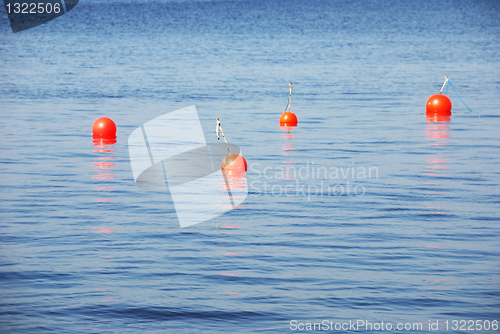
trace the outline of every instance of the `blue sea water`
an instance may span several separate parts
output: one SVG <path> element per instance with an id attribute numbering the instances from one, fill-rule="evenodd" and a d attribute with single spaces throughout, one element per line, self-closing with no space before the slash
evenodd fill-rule
<path id="1" fill-rule="evenodd" d="M 470 333 L 468 325 L 453 331 L 453 320 L 500 321 L 500 107 L 500 1 L 258 1 L 81 1 L 71 12 L 43 25 L 13 35 L 4 7 L 0 5 L 0 160 L 1 164 L 0 279 L 0 328 L 7 333 L 209 333 L 269 333 L 312 332 L 295 330 L 289 323 L 366 321 L 423 325 L 419 333 L 443 332 Z M 205 223 L 181 229 L 169 193 L 144 191 L 134 185 L 126 140 L 133 130 L 157 116 L 192 105 L 197 107 L 207 141 L 215 141 L 215 117 L 221 118 L 228 141 L 239 146 L 248 162 L 249 197 L 236 209 Z M 424 115 L 427 97 L 438 93 L 446 75 L 472 112 L 467 109 L 450 88 L 447 93 L 454 105 L 450 122 L 435 122 Z M 100 115 L 112 118 L 118 125 L 117 144 L 93 145 L 90 126 Z M 294 83 L 291 109 L 299 118 L 298 128 L 281 129 L 277 121 L 289 98 L 288 82 Z M 321 194 L 320 189 L 327 184 L 338 192 Z M 278 175 L 286 167 L 302 175 Z M 429 322 L 439 321 L 439 331 L 429 330 Z M 293 187 L 306 190 L 282 192 Z M 358 332 L 374 332 L 363 327 Z"/>

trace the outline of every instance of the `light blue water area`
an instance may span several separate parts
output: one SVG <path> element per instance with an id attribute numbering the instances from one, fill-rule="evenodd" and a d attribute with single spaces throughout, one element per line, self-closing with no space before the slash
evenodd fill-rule
<path id="1" fill-rule="evenodd" d="M 12 34 L 4 7 L 0 5 L 0 157 L 2 174 L 0 238 L 0 328 L 9 333 L 57 332 L 64 333 L 147 332 L 213 333 L 291 332 L 290 321 L 306 322 L 363 320 L 388 323 L 422 323 L 428 333 L 428 322 L 439 320 L 441 332 L 447 320 L 500 320 L 499 187 L 500 68 L 499 64 L 500 6 L 498 1 L 446 1 L 421 3 L 413 1 L 146 1 L 82 1 L 69 13 L 39 27 Z M 248 162 L 249 195 L 242 206 L 206 223 L 181 229 L 169 193 L 144 191 L 134 185 L 127 147 L 127 136 L 140 125 L 165 113 L 192 105 L 197 107 L 207 141 L 215 141 L 215 117 L 220 118 L 228 141 L 239 146 Z M 453 114 L 449 122 L 433 122 L 424 116 L 427 97 L 438 93 L 446 75 L 472 111 L 466 108 L 450 88 Z M 116 145 L 93 146 L 90 126 L 99 116 L 110 116 L 119 127 Z M 298 115 L 299 127 L 289 130 L 279 128 L 278 119 L 288 99 L 288 82 L 294 82 L 291 110 Z M 297 175 L 279 175 L 280 170 L 302 172 Z"/>

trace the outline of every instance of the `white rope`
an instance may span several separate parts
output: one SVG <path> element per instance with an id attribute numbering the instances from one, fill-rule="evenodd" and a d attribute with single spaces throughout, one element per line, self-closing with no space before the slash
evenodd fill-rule
<path id="1" fill-rule="evenodd" d="M 224 133 L 222 129 L 221 124 L 218 118 L 216 118 L 217 123 L 216 130 L 218 140 L 220 139 L 219 132 L 219 131 L 221 132 L 225 142 L 228 152 L 229 155 L 231 155 L 231 153 L 226 140 Z"/>
<path id="2" fill-rule="evenodd" d="M 290 112 L 291 102 L 291 98 L 293 87 L 293 83 L 289 83 L 290 91 L 290 93 L 287 107 L 285 109 L 285 113 L 287 110 L 288 108 L 288 112 Z"/>
<path id="3" fill-rule="evenodd" d="M 443 93 L 442 92 L 449 80 L 449 76 L 446 76 L 445 79 L 445 81 L 441 89 L 439 94 Z"/>

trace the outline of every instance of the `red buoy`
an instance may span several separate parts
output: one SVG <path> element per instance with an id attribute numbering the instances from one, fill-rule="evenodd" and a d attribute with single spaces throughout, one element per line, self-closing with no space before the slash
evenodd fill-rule
<path id="1" fill-rule="evenodd" d="M 447 96 L 440 94 L 439 94 L 431 96 L 427 101 L 426 106 L 426 113 L 429 114 L 435 114 L 443 116 L 450 116 L 451 114 L 452 104 L 450 100 Z"/>
<path id="2" fill-rule="evenodd" d="M 284 112 L 280 117 L 280 126 L 286 126 L 293 127 L 297 126 L 298 121 L 296 116 L 294 113 L 290 112 Z"/>
<path id="3" fill-rule="evenodd" d="M 221 169 L 226 173 L 243 173 L 247 171 L 247 163 L 243 156 L 236 154 L 231 154 L 224 158 L 222 162 L 221 163 Z"/>
<path id="4" fill-rule="evenodd" d="M 95 121 L 92 127 L 93 134 L 93 138 L 96 139 L 115 139 L 116 137 L 116 131 L 117 129 L 115 124 L 114 121 L 109 118 L 105 117 L 101 117 Z"/>

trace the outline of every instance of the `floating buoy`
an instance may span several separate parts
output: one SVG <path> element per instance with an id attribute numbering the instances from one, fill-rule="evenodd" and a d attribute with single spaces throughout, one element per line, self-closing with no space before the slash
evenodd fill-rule
<path id="1" fill-rule="evenodd" d="M 297 126 L 298 121 L 297 117 L 294 113 L 290 112 L 291 102 L 291 98 L 293 87 L 293 83 L 289 83 L 290 91 L 289 100 L 284 112 L 281 114 L 280 119 L 280 126 L 294 127 Z"/>
<path id="2" fill-rule="evenodd" d="M 221 165 L 221 170 L 225 173 L 234 174 L 238 174 L 243 173 L 247 171 L 247 163 L 243 156 L 236 154 L 231 154 L 230 150 L 228 145 L 223 131 L 219 120 L 220 119 L 216 118 L 217 124 L 216 130 L 218 141 L 220 138 L 219 133 L 221 133 L 223 137 L 228 151 L 228 155 L 222 160 Z"/>
<path id="3" fill-rule="evenodd" d="M 225 157 L 221 163 L 221 168 L 225 171 L 233 172 L 242 173 L 247 171 L 247 163 L 243 156 L 242 156 L 238 154 L 232 154 L 226 157 Z"/>
<path id="4" fill-rule="evenodd" d="M 451 114 L 452 104 L 450 100 L 447 96 L 441 94 L 444 88 L 448 82 L 449 78 L 450 77 L 446 76 L 445 81 L 443 85 L 439 94 L 433 95 L 427 100 L 426 107 L 426 114 L 429 115 L 434 115 L 432 114 L 443 116 L 450 116 Z"/>
<path id="5" fill-rule="evenodd" d="M 298 121 L 296 116 L 294 113 L 288 112 L 285 111 L 285 112 L 281 114 L 280 119 L 280 126 L 284 126 L 293 127 L 297 126 Z"/>
<path id="6" fill-rule="evenodd" d="M 93 134 L 93 138 L 96 139 L 115 139 L 116 137 L 116 133 L 117 129 L 115 124 L 114 121 L 109 118 L 105 117 L 101 117 L 95 121 L 92 127 Z"/>
<path id="7" fill-rule="evenodd" d="M 433 95 L 427 100 L 426 107 L 426 113 L 429 114 L 447 115 L 451 115 L 452 104 L 450 100 L 447 96 L 439 94 L 435 95 Z"/>

